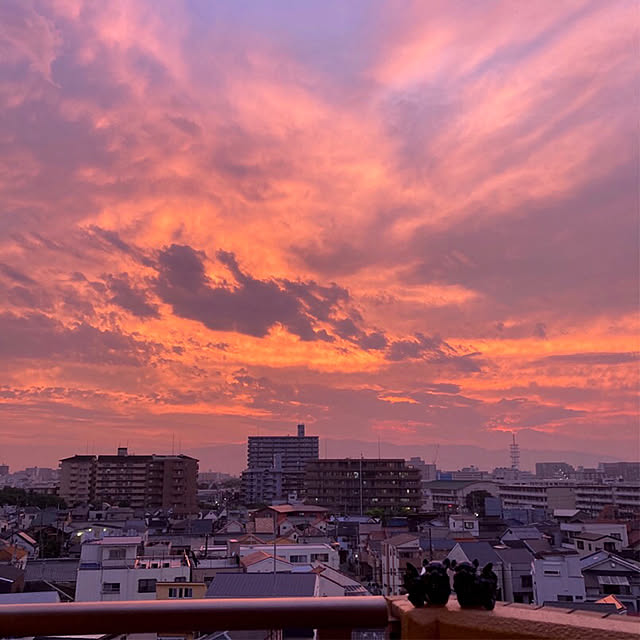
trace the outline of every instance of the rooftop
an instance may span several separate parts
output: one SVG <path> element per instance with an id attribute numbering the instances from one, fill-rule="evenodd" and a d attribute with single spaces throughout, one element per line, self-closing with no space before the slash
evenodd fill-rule
<path id="1" fill-rule="evenodd" d="M 206 592 L 206 598 L 259 598 L 282 597 L 312 597 L 315 592 L 317 577 L 315 573 L 217 573 Z"/>

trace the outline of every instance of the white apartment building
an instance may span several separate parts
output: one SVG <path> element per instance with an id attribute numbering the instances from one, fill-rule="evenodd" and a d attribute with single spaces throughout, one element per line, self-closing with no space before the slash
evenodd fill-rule
<path id="1" fill-rule="evenodd" d="M 557 480 L 538 480 L 534 481 L 517 481 L 499 484 L 499 496 L 502 502 L 503 508 L 521 507 L 536 508 L 541 508 L 551 512 L 555 509 L 572 509 L 576 507 L 575 485 L 571 481 Z"/>
<path id="2" fill-rule="evenodd" d="M 640 513 L 640 482 L 614 482 L 605 484 L 589 483 L 582 483 L 576 486 L 576 508 L 586 512 L 595 517 L 601 512 L 603 508 L 612 505 L 618 509 L 623 516 L 630 516 Z"/>
<path id="3" fill-rule="evenodd" d="M 547 601 L 570 602 L 582 602 L 586 600 L 585 582 L 582 574 L 581 558 L 576 554 L 567 554 L 555 552 L 541 553 L 532 562 L 532 570 L 533 588 L 535 603 L 540 605 Z"/>
<path id="4" fill-rule="evenodd" d="M 150 556 L 138 557 L 138 548 L 142 541 L 141 537 L 111 537 L 82 544 L 80 562 L 77 573 L 75 600 L 80 602 L 139 600 L 156 600 L 156 582 L 188 582 L 190 578 L 190 568 L 182 558 L 173 556 L 154 557 Z"/>

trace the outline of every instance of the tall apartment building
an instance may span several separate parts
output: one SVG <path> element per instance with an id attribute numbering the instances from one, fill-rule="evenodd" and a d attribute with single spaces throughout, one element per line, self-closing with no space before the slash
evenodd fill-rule
<path id="1" fill-rule="evenodd" d="M 307 464 L 305 479 L 305 493 L 306 499 L 344 514 L 363 514 L 372 509 L 382 509 L 389 513 L 407 509 L 413 512 L 418 512 L 422 503 L 420 470 L 407 465 L 404 459 L 346 459 L 316 460 Z"/>
<path id="2" fill-rule="evenodd" d="M 305 469 L 308 462 L 319 459 L 319 436 L 306 436 L 304 424 L 298 424 L 296 436 L 252 436 L 248 437 L 247 470 L 242 474 L 243 498 L 246 504 L 270 503 L 274 500 L 283 500 L 293 493 L 301 495 L 303 490 Z"/>
<path id="3" fill-rule="evenodd" d="M 120 448 L 117 455 L 83 456 L 74 456 L 60 461 L 60 495 L 71 504 L 82 504 L 106 502 L 112 504 L 124 503 L 133 508 L 173 510 L 176 515 L 197 512 L 197 482 L 198 460 L 184 455 L 129 455 L 126 448 Z"/>

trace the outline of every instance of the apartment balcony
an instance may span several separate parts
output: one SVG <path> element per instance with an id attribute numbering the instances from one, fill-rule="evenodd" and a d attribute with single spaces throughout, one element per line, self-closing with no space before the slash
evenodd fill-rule
<path id="1" fill-rule="evenodd" d="M 494 611 L 474 610 L 461 610 L 454 599 L 445 607 L 414 609 L 403 596 L 391 597 L 359 597 L 232 599 L 167 600 L 118 602 L 0 605 L 0 629 L 2 634 L 9 637 L 139 633 L 181 633 L 193 631 L 272 629 L 318 629 L 318 640 L 341 639 L 364 637 L 357 632 L 378 630 L 377 636 L 391 639 L 422 640 L 442 638 L 497 639 L 550 639 L 579 638 L 583 640 L 637 640 L 640 630 L 640 618 L 540 607 L 529 605 L 498 603 Z"/>

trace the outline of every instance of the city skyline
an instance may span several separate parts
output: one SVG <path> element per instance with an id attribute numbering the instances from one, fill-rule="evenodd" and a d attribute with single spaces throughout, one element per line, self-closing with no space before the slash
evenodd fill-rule
<path id="1" fill-rule="evenodd" d="M 513 431 L 523 450 L 576 451 L 622 460 L 638 460 L 639 320 L 637 82 L 639 68 L 636 2 L 494 3 L 407 3 L 402 12 L 383 2 L 286 3 L 73 3 L 53 1 L 34 4 L 10 1 L 0 5 L 0 138 L 4 146 L 0 159 L 0 358 L 4 364 L 0 393 L 0 460 L 22 469 L 90 449 L 106 453 L 118 446 L 167 454 L 174 439 L 183 451 L 244 442 L 249 435 L 278 435 L 300 422 L 323 439 L 391 442 L 400 446 L 466 445 L 506 451 Z"/>

